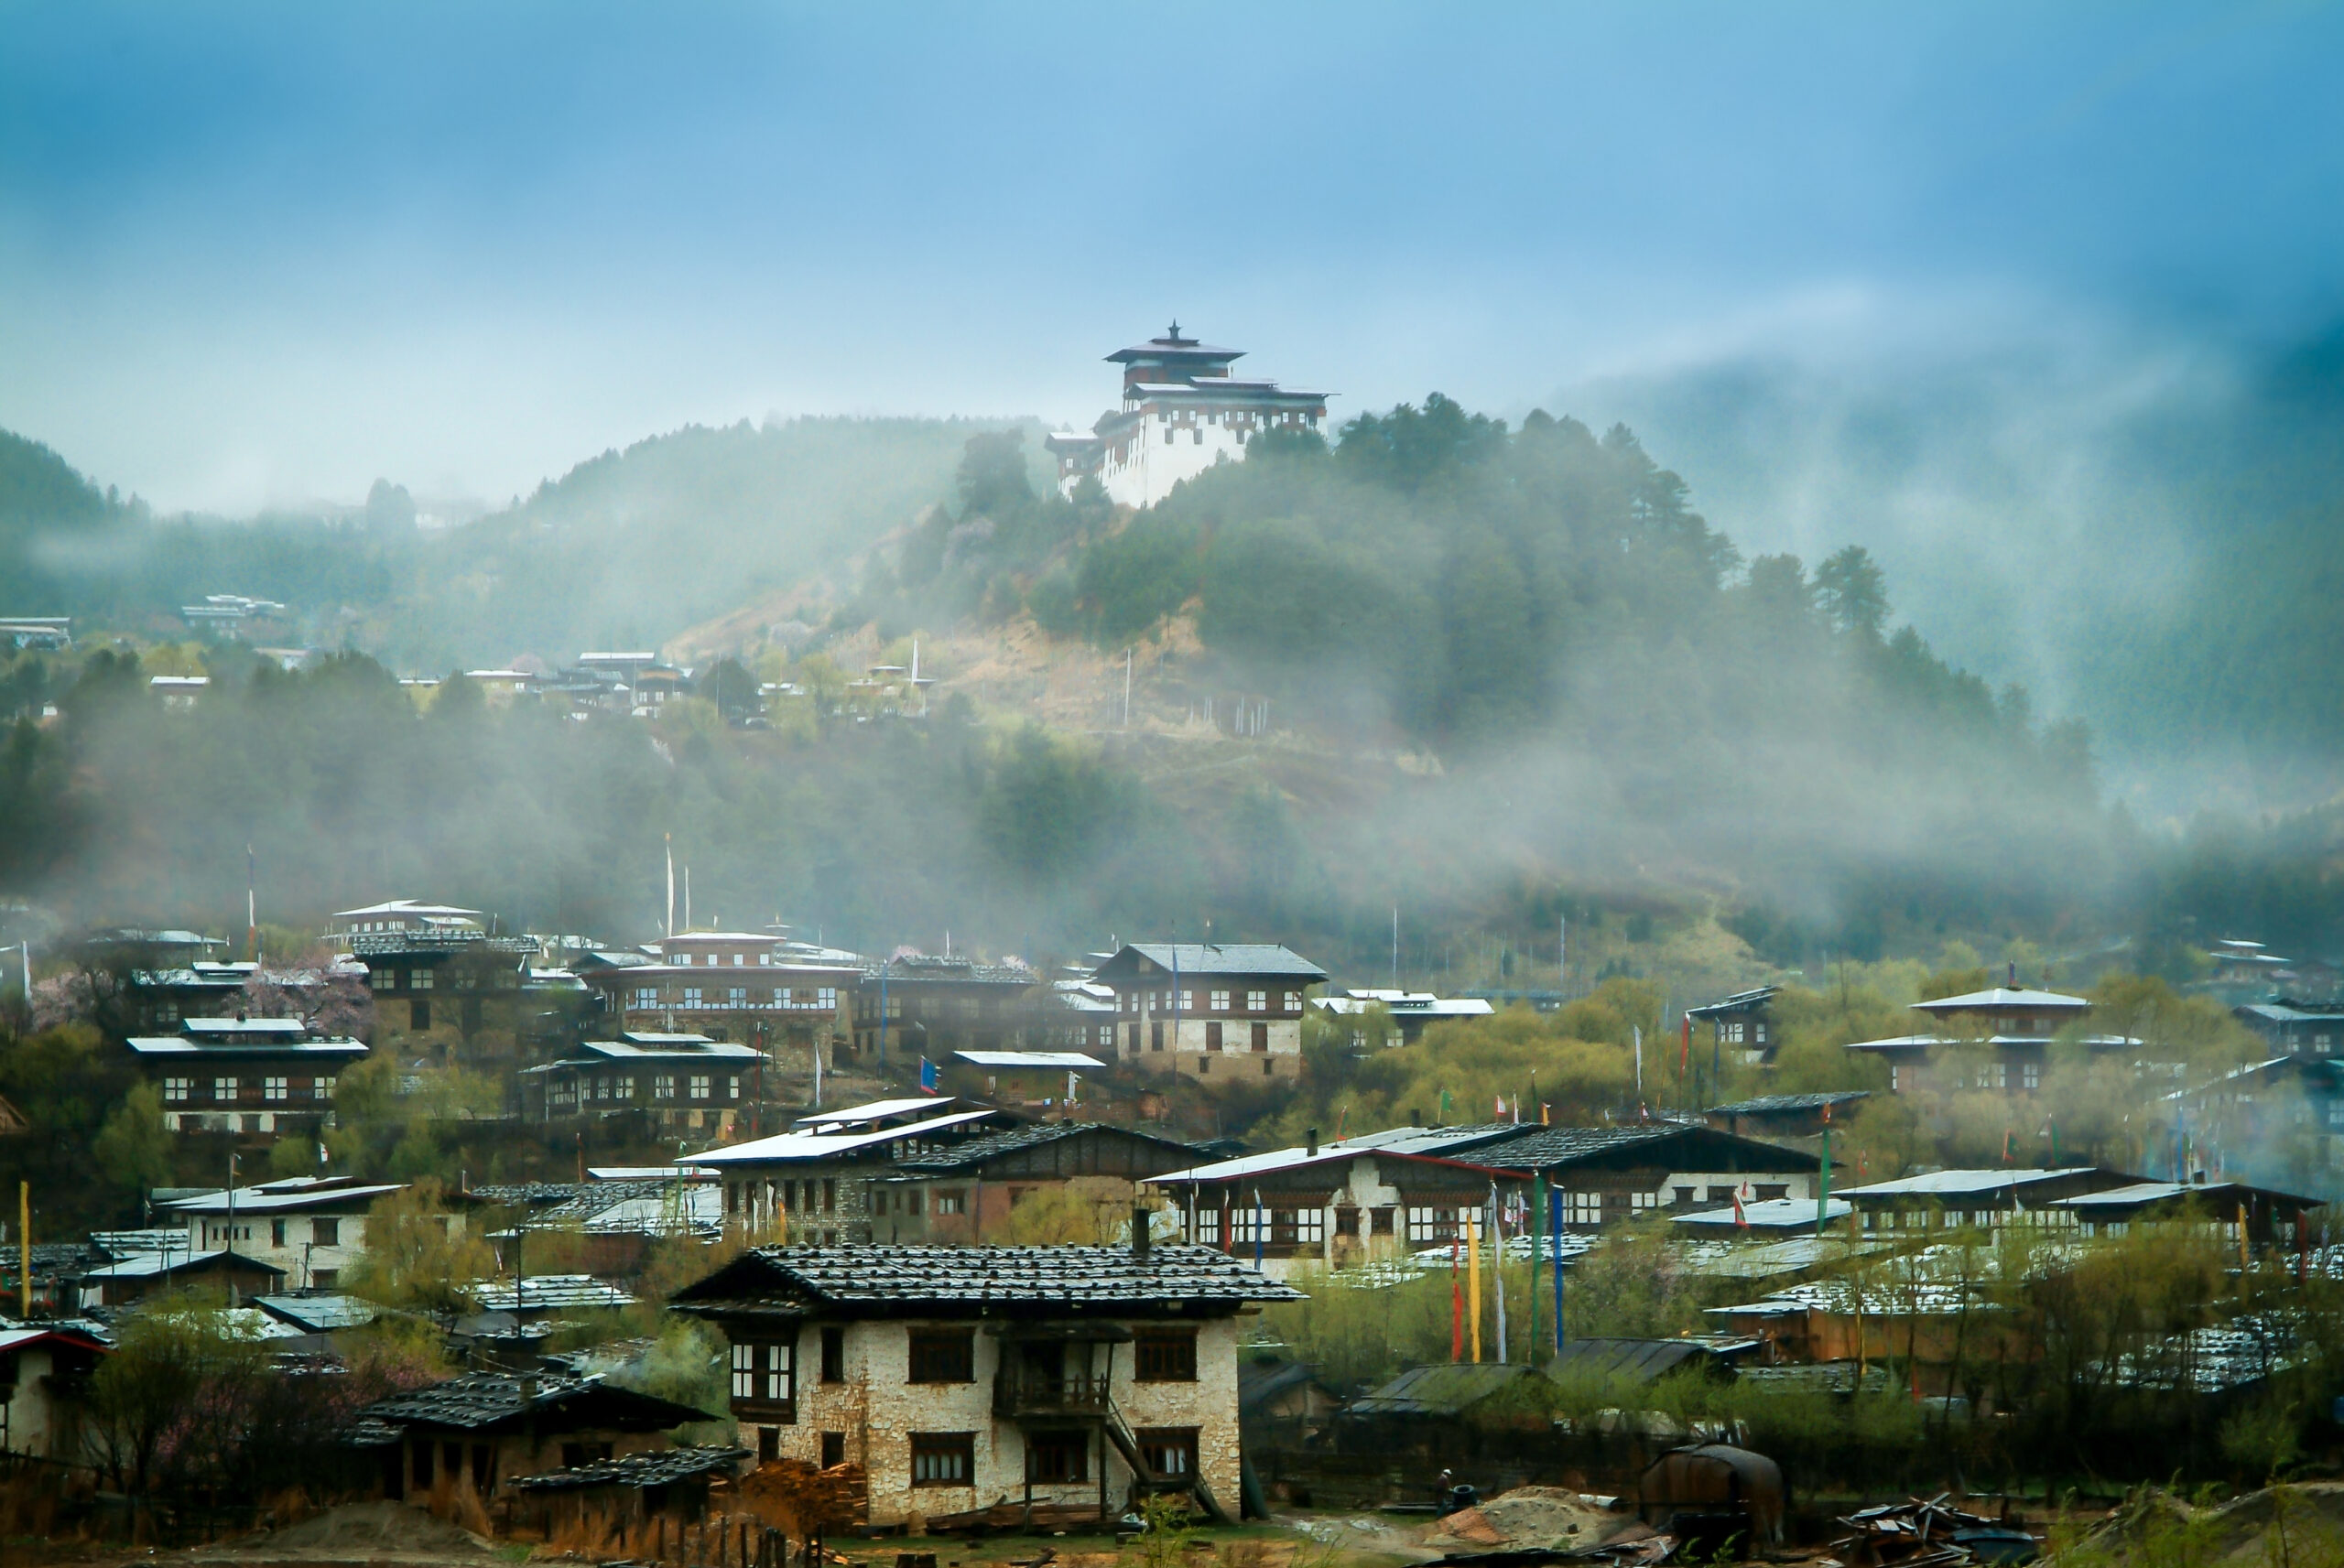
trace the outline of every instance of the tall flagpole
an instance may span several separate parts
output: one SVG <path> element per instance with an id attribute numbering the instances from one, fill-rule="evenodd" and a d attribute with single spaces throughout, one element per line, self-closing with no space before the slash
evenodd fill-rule
<path id="1" fill-rule="evenodd" d="M 255 861 L 252 842 L 247 843 L 247 932 L 248 960 L 258 960 Z"/>
<path id="2" fill-rule="evenodd" d="M 675 934 L 675 878 L 672 850 L 672 833 L 666 836 L 666 869 L 667 889 L 664 935 L 672 937 Z"/>

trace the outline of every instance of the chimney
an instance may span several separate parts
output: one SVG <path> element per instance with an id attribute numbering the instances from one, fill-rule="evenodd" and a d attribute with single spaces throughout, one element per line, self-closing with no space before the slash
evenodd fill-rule
<path id="1" fill-rule="evenodd" d="M 1136 1202 L 1133 1205 L 1131 1217 L 1131 1252 L 1135 1260 L 1148 1260 L 1151 1255 L 1151 1212 L 1146 1206 Z"/>
<path id="2" fill-rule="evenodd" d="M 1318 1130 L 1314 1127 L 1307 1130 L 1307 1157 L 1313 1158 L 1317 1157 L 1319 1152 L 1318 1140 Z"/>
<path id="3" fill-rule="evenodd" d="M 1410 1110 L 1410 1126 L 1419 1128 L 1423 1125 L 1421 1108 L 1412 1107 Z"/>

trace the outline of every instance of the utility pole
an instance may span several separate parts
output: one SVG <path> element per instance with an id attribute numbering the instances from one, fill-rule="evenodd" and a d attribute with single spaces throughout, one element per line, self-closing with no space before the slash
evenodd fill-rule
<path id="1" fill-rule="evenodd" d="M 1391 974 L 1393 989 L 1397 990 L 1397 967 L 1399 953 L 1399 925 L 1396 903 L 1393 907 L 1392 915 Z"/>

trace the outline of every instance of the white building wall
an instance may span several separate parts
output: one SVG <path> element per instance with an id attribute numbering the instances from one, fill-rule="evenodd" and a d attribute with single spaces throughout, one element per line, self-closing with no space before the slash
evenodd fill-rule
<path id="1" fill-rule="evenodd" d="M 234 1218 L 233 1243 L 235 1252 L 287 1270 L 286 1287 L 290 1290 L 318 1284 L 320 1272 L 337 1277 L 364 1256 L 367 1217 L 363 1214 L 314 1215 L 303 1213 L 239 1213 Z M 202 1252 L 231 1244 L 229 1221 L 223 1214 L 190 1217 L 189 1233 L 191 1249 Z M 320 1220 L 338 1221 L 336 1239 L 330 1244 L 318 1241 Z M 448 1222 L 459 1235 L 466 1222 L 462 1215 L 449 1216 Z M 277 1240 L 278 1223 L 283 1225 L 283 1241 Z"/>
<path id="2" fill-rule="evenodd" d="M 824 1432 L 843 1433 L 845 1459 L 863 1465 L 868 1481 L 869 1521 L 878 1525 L 916 1524 L 928 1517 L 965 1511 L 1026 1497 L 1026 1433 L 1015 1422 L 995 1420 L 992 1402 L 1004 1345 L 980 1324 L 891 1320 L 846 1325 L 841 1383 L 820 1382 L 820 1328 L 806 1328 L 796 1345 L 796 1422 L 777 1429 L 780 1456 L 819 1465 Z M 1135 1382 L 1130 1345 L 1114 1346 L 1111 1395 L 1131 1429 L 1197 1427 L 1199 1469 L 1217 1498 L 1233 1514 L 1240 1491 L 1236 1319 L 1221 1317 L 1198 1322 L 1198 1380 L 1179 1383 Z M 965 1384 L 908 1383 L 910 1331 L 917 1328 L 974 1330 L 973 1380 Z M 911 1486 L 911 1434 L 960 1432 L 974 1433 L 972 1486 Z M 1036 1502 L 1095 1506 L 1100 1493 L 1100 1437 L 1093 1432 L 1086 1480 L 1033 1487 Z M 1131 1484 L 1130 1469 L 1110 1445 L 1104 1449 L 1109 1507 L 1120 1507 Z M 757 1447 L 752 1422 L 742 1431 L 743 1446 Z"/>

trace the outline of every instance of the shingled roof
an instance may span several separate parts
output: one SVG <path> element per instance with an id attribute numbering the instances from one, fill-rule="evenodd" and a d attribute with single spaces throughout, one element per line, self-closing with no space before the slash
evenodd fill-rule
<path id="1" fill-rule="evenodd" d="M 531 1491 L 575 1490 L 601 1487 L 648 1487 L 720 1472 L 731 1473 L 750 1452 L 744 1448 L 683 1448 L 662 1451 L 646 1451 L 511 1480 L 514 1488 Z"/>
<path id="2" fill-rule="evenodd" d="M 1021 1316 L 1020 1308 L 1074 1313 L 1096 1307 L 1142 1313 L 1200 1308 L 1206 1314 L 1234 1312 L 1243 1304 L 1302 1299 L 1299 1294 L 1211 1248 L 1160 1246 L 1143 1255 L 1123 1247 L 964 1248 L 869 1245 L 837 1247 L 767 1247 L 750 1251 L 671 1298 L 671 1309 L 701 1315 L 852 1314 L 860 1315 L 975 1316 L 996 1311 Z"/>
<path id="3" fill-rule="evenodd" d="M 689 1422 L 718 1419 L 692 1407 L 603 1382 L 600 1378 L 525 1377 L 501 1373 L 477 1373 L 386 1397 L 358 1411 L 357 1425 L 368 1437 L 385 1429 L 417 1426 L 482 1433 L 529 1422 L 551 1431 L 557 1422 L 578 1428 L 609 1428 L 625 1432 L 662 1431 Z"/>

